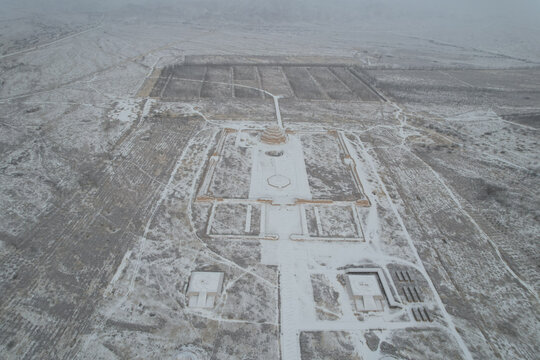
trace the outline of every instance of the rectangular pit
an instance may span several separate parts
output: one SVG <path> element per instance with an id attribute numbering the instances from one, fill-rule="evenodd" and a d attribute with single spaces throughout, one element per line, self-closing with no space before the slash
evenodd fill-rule
<path id="1" fill-rule="evenodd" d="M 261 214 L 260 210 L 260 206 L 249 204 L 227 203 L 218 203 L 215 206 L 213 215 L 208 226 L 208 235 L 224 235 L 228 236 L 232 235 L 247 236 L 258 236 L 260 232 L 260 218 Z"/>
<path id="2" fill-rule="evenodd" d="M 169 100 L 174 99 L 187 100 L 199 98 L 215 98 L 219 99 L 234 98 L 264 99 L 267 95 L 257 89 L 262 89 L 274 95 L 278 95 L 286 98 L 297 98 L 307 100 L 325 100 L 348 101 L 354 100 L 367 101 L 377 101 L 381 100 L 378 94 L 363 81 L 359 73 L 353 68 L 345 66 L 313 64 L 313 66 L 288 64 L 289 65 L 267 63 L 257 65 L 256 64 L 233 64 L 179 65 L 164 67 L 150 94 L 153 97 L 161 97 Z"/>
<path id="3" fill-rule="evenodd" d="M 274 95 L 281 95 L 286 97 L 290 97 L 294 96 L 292 90 L 284 73 L 283 72 L 281 67 L 277 66 L 259 66 L 258 69 L 261 77 L 261 81 L 263 88 L 269 92 Z"/>
<path id="4" fill-rule="evenodd" d="M 231 75 L 232 71 L 229 66 L 208 66 L 201 91 L 201 97 L 206 98 L 228 98 L 232 97 L 232 80 Z"/>
<path id="5" fill-rule="evenodd" d="M 209 189 L 211 194 L 215 197 L 230 198 L 247 198 L 249 194 L 251 171 L 251 152 L 249 148 L 237 146 L 235 144 L 239 132 L 230 132 L 225 135 L 225 140 L 224 145 L 210 183 Z"/>
<path id="6" fill-rule="evenodd" d="M 314 199 L 330 199 L 336 201 L 355 201 L 359 199 L 365 199 L 365 195 L 360 190 L 355 183 L 350 166 L 344 163 L 345 154 L 342 150 L 340 146 L 336 135 L 328 133 L 310 133 L 301 135 L 301 139 L 304 150 L 304 155 L 311 192 Z"/>
<path id="7" fill-rule="evenodd" d="M 345 67 L 331 67 L 330 71 L 350 89 L 356 96 L 358 98 L 364 101 L 378 101 L 381 99 L 374 93 L 368 88 L 364 82 L 360 80 L 358 76 Z"/>
<path id="8" fill-rule="evenodd" d="M 355 99 L 354 93 L 338 78 L 326 67 L 311 67 L 307 69 L 319 84 L 324 84 L 324 89 L 326 93 L 331 99 L 338 100 L 350 100 Z"/>
<path id="9" fill-rule="evenodd" d="M 304 67 L 291 67 L 287 66 L 282 68 L 287 77 L 294 93 L 298 98 L 303 99 L 326 99 L 325 94 L 321 93 L 317 85 L 306 68 Z"/>

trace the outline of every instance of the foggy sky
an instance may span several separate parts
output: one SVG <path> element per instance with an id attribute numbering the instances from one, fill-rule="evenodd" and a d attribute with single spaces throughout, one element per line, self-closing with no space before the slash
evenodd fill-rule
<path id="1" fill-rule="evenodd" d="M 39 12 L 43 11 L 96 12 L 113 13 L 145 10 L 154 13 L 164 12 L 182 17 L 208 17 L 247 22 L 260 21 L 274 21 L 279 23 L 289 21 L 324 21 L 335 22 L 343 21 L 352 22 L 367 18 L 384 21 L 406 17 L 413 19 L 425 19 L 431 21 L 438 18 L 463 20 L 472 19 L 479 21 L 489 18 L 529 26 L 540 27 L 540 0 L 365 0 L 0 0 L 3 11 L 19 11 Z"/>

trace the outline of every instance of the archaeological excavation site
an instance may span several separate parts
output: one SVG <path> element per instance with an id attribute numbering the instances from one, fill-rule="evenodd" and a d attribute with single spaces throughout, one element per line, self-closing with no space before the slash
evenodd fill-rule
<path id="1" fill-rule="evenodd" d="M 198 20 L 143 16 L 135 6 L 118 16 L 119 21 L 93 14 L 41 30 L 57 35 L 5 44 L 0 50 L 0 169 L 0 359 L 344 360 L 493 359 L 537 359 L 540 352 L 540 253 L 539 249 L 540 217 L 540 49 L 486 51 L 483 47 L 379 31 L 303 24 L 251 25 L 224 22 L 221 28 Z M 5 24 L 6 38 L 21 35 Z"/>

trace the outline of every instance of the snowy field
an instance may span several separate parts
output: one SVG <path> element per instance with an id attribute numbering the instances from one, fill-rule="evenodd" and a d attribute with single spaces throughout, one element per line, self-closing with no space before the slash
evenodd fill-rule
<path id="1" fill-rule="evenodd" d="M 0 18 L 0 272 L 0 358 L 82 359 L 536 359 L 540 352 L 539 329 L 540 251 L 538 237 L 540 230 L 540 47 L 532 41 L 514 42 L 500 38 L 484 41 L 474 36 L 460 43 L 466 24 L 453 32 L 427 34 L 412 25 L 408 32 L 385 31 L 382 24 L 358 24 L 357 28 L 323 27 L 307 24 L 249 26 L 245 24 L 176 21 L 172 18 L 142 19 L 128 14 L 114 18 L 95 15 L 37 19 L 24 16 L 24 26 L 15 26 L 10 19 Z M 193 292 L 192 272 L 222 273 L 222 282 Z M 271 126 L 281 130 L 287 141 L 269 145 L 262 137 Z"/>

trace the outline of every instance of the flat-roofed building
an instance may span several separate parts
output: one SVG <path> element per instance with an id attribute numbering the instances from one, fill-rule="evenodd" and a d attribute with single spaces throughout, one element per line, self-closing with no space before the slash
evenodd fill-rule
<path id="1" fill-rule="evenodd" d="M 361 312 L 376 311 L 384 311 L 386 300 L 383 292 L 379 283 L 378 273 L 358 273 L 356 274 L 347 274 L 347 286 L 349 293 L 355 305 L 356 310 Z"/>
<path id="2" fill-rule="evenodd" d="M 213 308 L 217 298 L 221 292 L 222 288 L 224 273 L 222 272 L 192 272 L 189 283 L 187 292 L 188 304 L 189 307 L 206 308 Z"/>

